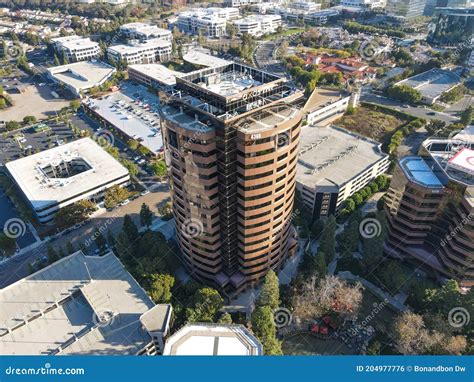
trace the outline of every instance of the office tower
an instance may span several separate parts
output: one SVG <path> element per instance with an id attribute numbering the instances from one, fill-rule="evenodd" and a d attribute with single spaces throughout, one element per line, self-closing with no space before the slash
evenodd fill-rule
<path id="1" fill-rule="evenodd" d="M 407 18 L 411 18 L 415 17 L 422 16 L 426 5 L 426 0 L 388 0 L 386 7 L 386 12 L 393 15 Z"/>
<path id="2" fill-rule="evenodd" d="M 387 196 L 386 209 L 389 226 L 389 233 L 386 243 L 386 252 L 390 255 L 408 260 L 429 269 L 438 278 L 453 278 L 459 281 L 462 286 L 469 287 L 474 285 L 474 152 L 474 141 L 472 131 L 466 130 L 452 139 L 430 139 L 424 142 L 419 156 L 402 158 L 396 167 Z"/>
<path id="3" fill-rule="evenodd" d="M 162 125 L 165 149 L 172 187 L 173 212 L 176 219 L 178 240 L 184 262 L 192 272 L 228 293 L 235 293 L 262 279 L 270 269 L 278 269 L 284 260 L 296 250 L 296 237 L 291 221 L 295 188 L 296 165 L 302 112 L 291 104 L 301 98 L 302 93 L 294 90 L 285 79 L 239 63 L 231 63 L 193 72 L 176 79 L 176 86 L 173 94 L 162 108 Z"/>

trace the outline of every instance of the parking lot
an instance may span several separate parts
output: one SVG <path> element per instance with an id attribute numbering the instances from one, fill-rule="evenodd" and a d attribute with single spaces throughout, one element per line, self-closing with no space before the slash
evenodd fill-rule
<path id="1" fill-rule="evenodd" d="M 47 130 L 40 132 L 35 132 L 34 128 L 27 128 L 14 133 L 10 133 L 4 138 L 0 139 L 0 164 L 4 164 L 10 161 L 21 158 L 23 156 L 34 153 L 39 152 L 74 139 L 74 135 L 70 129 L 63 123 L 49 123 Z"/>
<path id="2" fill-rule="evenodd" d="M 14 105 L 0 111 L 0 120 L 9 121 L 21 121 L 26 116 L 34 116 L 38 119 L 44 119 L 57 114 L 55 113 L 64 107 L 68 106 L 73 97 L 62 91 L 55 86 L 47 81 L 44 76 L 38 75 L 32 76 L 22 72 L 17 72 L 10 77 L 4 78 L 0 84 L 8 94 L 13 101 Z M 54 91 L 58 97 L 53 96 Z"/>

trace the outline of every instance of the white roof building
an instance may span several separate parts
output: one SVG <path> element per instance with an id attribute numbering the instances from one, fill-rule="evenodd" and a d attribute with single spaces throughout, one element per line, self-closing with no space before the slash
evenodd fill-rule
<path id="1" fill-rule="evenodd" d="M 132 276 L 128 273 L 114 254 L 110 252 L 104 256 L 86 256 L 79 251 L 54 263 L 43 269 L 0 290 L 2 305 L 0 312 L 0 355 L 126 355 L 162 353 L 163 347 L 163 339 L 168 333 L 172 307 L 168 305 L 155 305 L 151 299 Z"/>
<path id="2" fill-rule="evenodd" d="M 223 325 L 207 323 L 198 323 L 187 325 L 171 336 L 167 339 L 163 355 L 200 355 L 204 356 L 221 355 L 233 355 L 237 356 L 258 355 L 263 355 L 262 346 L 253 334 L 242 325 Z"/>
<path id="3" fill-rule="evenodd" d="M 120 26 L 120 32 L 130 39 L 146 40 L 155 39 L 160 39 L 172 42 L 172 35 L 171 31 L 158 27 L 158 26 L 140 22 L 133 22 L 135 23 L 130 23 Z"/>
<path id="4" fill-rule="evenodd" d="M 183 60 L 196 66 L 201 67 L 216 67 L 226 65 L 232 63 L 217 57 L 198 51 L 194 49 L 189 51 L 183 56 Z"/>
<path id="5" fill-rule="evenodd" d="M 226 31 L 225 31 L 227 22 L 239 17 L 239 12 L 238 8 L 198 8 L 178 13 L 177 27 L 184 32 L 195 34 L 202 34 L 209 37 L 219 37 L 225 35 Z"/>
<path id="6" fill-rule="evenodd" d="M 255 36 L 260 36 L 264 34 L 270 33 L 274 33 L 277 31 L 278 27 L 282 25 L 281 16 L 277 15 L 252 15 L 241 19 L 235 20 L 234 24 L 237 28 L 239 33 L 242 34 L 246 33 Z"/>
<path id="7" fill-rule="evenodd" d="M 110 46 L 107 50 L 108 58 L 115 62 L 124 61 L 128 64 L 148 64 L 161 61 L 168 61 L 171 57 L 172 49 L 172 45 L 171 41 L 159 39 L 151 39 L 141 43 L 133 43 L 126 45 L 123 44 Z"/>
<path id="8" fill-rule="evenodd" d="M 83 138 L 78 140 L 35 154 L 6 163 L 6 168 L 35 213 L 39 221 L 43 223 L 52 220 L 56 212 L 61 208 L 87 198 L 94 198 L 112 186 L 126 184 L 130 178 L 128 170 L 90 138 Z"/>
<path id="9" fill-rule="evenodd" d="M 66 56 L 69 61 L 70 62 L 87 61 L 96 58 L 100 55 L 100 48 L 98 43 L 84 37 L 75 35 L 60 37 L 51 39 L 55 50 Z"/>
<path id="10" fill-rule="evenodd" d="M 116 71 L 114 67 L 103 62 L 94 60 L 92 61 L 86 61 L 54 67 L 48 69 L 48 74 L 50 78 L 66 87 L 74 94 L 78 96 L 82 96 L 82 93 L 88 92 L 91 88 L 99 86 L 111 78 Z"/>

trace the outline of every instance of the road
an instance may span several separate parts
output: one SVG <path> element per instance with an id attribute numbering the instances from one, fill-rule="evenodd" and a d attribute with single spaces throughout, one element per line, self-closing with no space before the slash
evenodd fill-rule
<path id="1" fill-rule="evenodd" d="M 146 203 L 150 208 L 156 217 L 158 216 L 158 207 L 167 202 L 170 198 L 168 185 L 163 185 L 157 188 L 149 194 L 132 201 L 126 205 L 117 208 L 112 211 L 107 211 L 102 214 L 91 217 L 91 222 L 58 238 L 50 243 L 57 251 L 61 248 L 65 251 L 68 243 L 73 244 L 74 248 L 78 249 L 83 242 L 86 246 L 86 251 L 91 255 L 96 248 L 92 240 L 95 229 L 105 229 L 105 233 L 109 229 L 115 235 L 120 232 L 123 222 L 123 218 L 126 214 L 130 215 L 139 228 L 140 225 L 139 213 L 142 203 Z M 40 246 L 28 252 L 12 258 L 7 262 L 0 265 L 0 288 L 4 288 L 14 282 L 29 275 L 30 272 L 28 264 L 40 259 L 47 255 L 47 248 L 48 244 L 45 243 Z"/>
<path id="2" fill-rule="evenodd" d="M 428 120 L 435 119 L 443 121 L 449 124 L 457 122 L 459 119 L 453 114 L 455 113 L 450 114 L 445 112 L 438 112 L 428 108 L 422 107 L 416 107 L 408 105 L 408 107 L 402 107 L 403 103 L 398 101 L 387 98 L 383 96 L 374 94 L 366 91 L 364 89 L 361 95 L 361 101 L 366 102 L 374 103 L 384 105 L 419 118 L 423 118 Z"/>
<path id="3" fill-rule="evenodd" d="M 266 41 L 259 43 L 254 53 L 254 60 L 257 67 L 266 71 L 280 75 L 286 76 L 286 72 L 284 68 L 277 59 L 274 58 L 274 52 L 277 47 L 280 43 L 277 41 Z"/>

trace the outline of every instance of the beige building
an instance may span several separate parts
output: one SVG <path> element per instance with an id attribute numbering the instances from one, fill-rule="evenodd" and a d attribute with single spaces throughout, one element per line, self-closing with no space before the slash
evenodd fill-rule
<path id="1" fill-rule="evenodd" d="M 296 235 L 291 223 L 296 180 L 297 153 L 300 136 L 301 112 L 291 103 L 302 96 L 302 92 L 295 92 L 284 79 L 258 69 L 235 63 L 217 67 L 199 70 L 177 79 L 175 95 L 162 110 L 162 123 L 166 154 L 172 186 L 173 209 L 177 225 L 177 234 L 184 261 L 191 270 L 210 283 L 229 293 L 242 290 L 263 278 L 270 269 L 278 270 L 286 258 L 296 251 Z"/>

